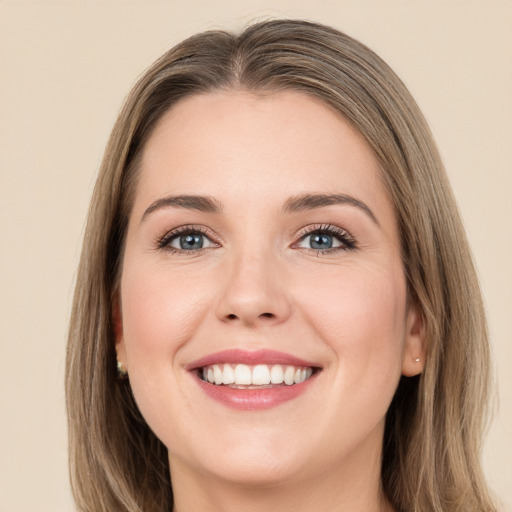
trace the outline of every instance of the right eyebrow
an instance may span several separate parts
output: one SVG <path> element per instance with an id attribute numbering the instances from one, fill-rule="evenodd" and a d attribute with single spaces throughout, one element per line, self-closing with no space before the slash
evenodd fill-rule
<path id="1" fill-rule="evenodd" d="M 159 209 L 170 207 L 175 207 L 201 211 L 208 213 L 213 213 L 217 214 L 222 212 L 222 206 L 220 202 L 214 198 L 209 196 L 191 195 L 179 195 L 177 196 L 168 196 L 154 201 L 145 211 L 141 218 L 141 222 L 145 220 L 150 214 Z"/>

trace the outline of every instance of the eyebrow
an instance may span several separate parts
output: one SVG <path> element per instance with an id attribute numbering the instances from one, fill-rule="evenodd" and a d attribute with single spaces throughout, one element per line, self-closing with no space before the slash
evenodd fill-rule
<path id="1" fill-rule="evenodd" d="M 303 195 L 294 196 L 288 199 L 283 206 L 283 213 L 292 213 L 315 209 L 332 205 L 350 205 L 358 208 L 368 215 L 375 224 L 380 227 L 380 225 L 376 217 L 370 208 L 363 202 L 351 196 L 343 194 L 301 194 Z"/>
<path id="2" fill-rule="evenodd" d="M 369 207 L 363 202 L 351 196 L 344 194 L 311 194 L 309 193 L 291 197 L 285 201 L 282 211 L 287 214 L 317 209 L 322 207 L 334 205 L 350 205 L 358 208 L 368 215 L 377 226 L 381 226 L 376 217 Z M 210 196 L 190 195 L 179 195 L 177 196 L 168 196 L 157 200 L 150 205 L 145 211 L 142 217 L 141 222 L 145 220 L 151 213 L 159 209 L 169 207 L 176 207 L 210 213 L 218 214 L 222 212 L 222 204 L 216 199 Z"/>
<path id="3" fill-rule="evenodd" d="M 159 209 L 169 207 L 175 207 L 189 209 L 209 213 L 213 213 L 217 214 L 222 212 L 222 206 L 220 202 L 214 198 L 209 196 L 187 195 L 179 195 L 177 196 L 170 196 L 156 200 L 146 209 L 142 217 L 141 222 L 145 220 L 149 214 Z"/>

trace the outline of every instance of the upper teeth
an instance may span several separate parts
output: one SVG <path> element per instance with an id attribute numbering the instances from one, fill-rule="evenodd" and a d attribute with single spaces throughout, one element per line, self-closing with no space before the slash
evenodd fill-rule
<path id="1" fill-rule="evenodd" d="M 255 385 L 284 384 L 289 385 L 301 383 L 308 379 L 313 373 L 312 367 L 304 367 L 289 365 L 281 365 L 277 364 L 271 365 L 261 364 L 253 366 L 242 364 L 230 365 L 232 364 L 216 364 L 209 366 L 203 367 L 202 372 L 203 380 L 216 385 L 238 385 L 242 386 Z"/>

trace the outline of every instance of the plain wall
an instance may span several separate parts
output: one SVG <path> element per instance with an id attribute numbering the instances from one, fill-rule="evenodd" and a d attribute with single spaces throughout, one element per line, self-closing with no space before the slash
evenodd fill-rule
<path id="1" fill-rule="evenodd" d="M 167 48 L 195 32 L 213 28 L 241 29 L 248 21 L 270 17 L 300 17 L 330 24 L 365 42 L 387 61 L 407 84 L 423 110 L 438 141 L 468 231 L 487 304 L 501 406 L 489 433 L 484 455 L 485 467 L 492 488 L 510 507 L 512 500 L 512 339 L 510 324 L 512 309 L 512 0 L 365 0 L 173 1 L 143 0 L 108 0 L 16 1 L 0 0 L 0 443 L 0 512 L 67 512 L 73 510 L 67 475 L 67 449 L 63 386 L 66 332 L 74 281 L 88 203 L 106 140 L 122 101 L 139 74 Z"/>

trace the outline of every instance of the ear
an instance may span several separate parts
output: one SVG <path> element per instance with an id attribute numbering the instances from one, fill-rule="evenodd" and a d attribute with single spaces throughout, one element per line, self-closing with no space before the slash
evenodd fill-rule
<path id="1" fill-rule="evenodd" d="M 125 348 L 123 332 L 122 316 L 120 298 L 119 293 L 116 293 L 113 300 L 112 309 L 112 318 L 115 341 L 116 352 L 117 356 L 117 360 L 122 362 L 126 367 Z"/>
<path id="2" fill-rule="evenodd" d="M 426 352 L 425 341 L 425 321 L 421 310 L 416 303 L 411 301 L 407 313 L 403 355 L 402 368 L 402 375 L 409 377 L 420 374 L 424 370 Z"/>

